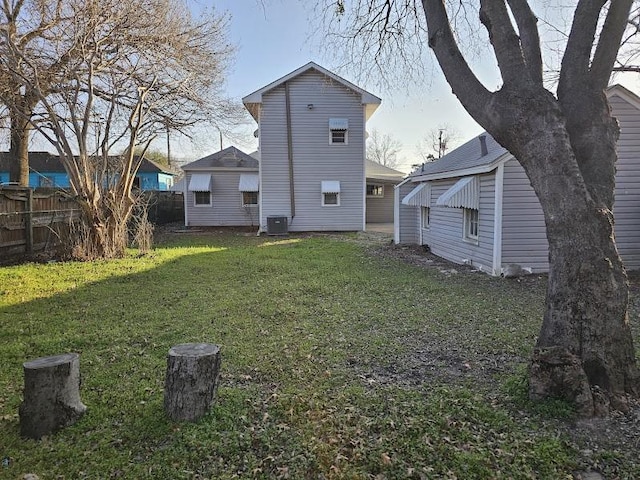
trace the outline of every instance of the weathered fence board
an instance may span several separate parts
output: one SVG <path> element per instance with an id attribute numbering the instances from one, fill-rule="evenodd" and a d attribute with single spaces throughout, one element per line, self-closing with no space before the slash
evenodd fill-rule
<path id="1" fill-rule="evenodd" d="M 80 211 L 75 201 L 57 190 L 33 190 L 29 188 L 10 186 L 0 187 L 0 259 L 22 254 L 29 254 L 53 248 L 59 244 L 61 238 L 66 235 L 73 220 L 79 218 Z"/>

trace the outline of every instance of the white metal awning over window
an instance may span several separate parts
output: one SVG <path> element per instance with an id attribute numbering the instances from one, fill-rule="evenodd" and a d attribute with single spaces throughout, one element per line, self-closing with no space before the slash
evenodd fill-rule
<path id="1" fill-rule="evenodd" d="M 435 201 L 437 206 L 445 206 L 455 208 L 460 208 L 479 209 L 479 179 L 475 176 L 468 177 L 465 177 L 459 180 Z"/>
<path id="2" fill-rule="evenodd" d="M 417 186 L 407 195 L 403 198 L 402 203 L 403 205 L 414 206 L 421 206 L 430 207 L 430 185 L 427 183 L 422 183 Z"/>
<path id="3" fill-rule="evenodd" d="M 241 174 L 239 182 L 239 191 L 244 192 L 259 192 L 259 174 Z"/>
<path id="4" fill-rule="evenodd" d="M 198 192 L 211 191 L 211 174 L 192 174 L 190 180 L 188 190 Z"/>
<path id="5" fill-rule="evenodd" d="M 329 121 L 329 126 L 330 130 L 347 130 L 348 128 L 348 119 L 344 118 L 330 118 Z"/>
<path id="6" fill-rule="evenodd" d="M 340 182 L 338 181 L 322 181 L 321 184 L 321 191 L 323 194 L 328 193 L 340 193 Z"/>

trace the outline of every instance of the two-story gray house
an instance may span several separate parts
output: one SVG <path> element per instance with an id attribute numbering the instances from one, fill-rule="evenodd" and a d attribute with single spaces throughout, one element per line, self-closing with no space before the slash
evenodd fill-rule
<path id="1" fill-rule="evenodd" d="M 259 152 L 259 203 L 260 231 L 268 233 L 273 219 L 286 222 L 289 231 L 364 231 L 366 218 L 365 124 L 381 103 L 381 99 L 320 66 L 311 62 L 244 97 L 243 103 L 258 124 Z"/>

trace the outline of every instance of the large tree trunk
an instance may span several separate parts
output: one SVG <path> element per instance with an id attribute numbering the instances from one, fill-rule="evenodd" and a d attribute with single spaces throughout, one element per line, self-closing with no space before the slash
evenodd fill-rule
<path id="1" fill-rule="evenodd" d="M 580 414 L 587 416 L 607 414 L 610 406 L 618 410 L 627 410 L 626 394 L 637 395 L 638 375 L 633 344 L 627 316 L 628 296 L 628 285 L 625 271 L 616 249 L 612 229 L 613 225 L 611 212 L 595 209 L 578 218 L 567 215 L 557 208 L 547 215 L 555 225 L 548 235 L 550 251 L 550 269 L 544 321 L 532 360 L 530 375 L 530 395 L 534 400 L 549 397 L 564 397 L 574 402 Z"/>
<path id="2" fill-rule="evenodd" d="M 615 179 L 615 143 L 617 139 L 617 129 L 608 112 L 601 111 L 599 116 L 590 118 L 598 136 L 570 136 L 560 104 L 549 92 L 533 91 L 525 92 L 501 92 L 499 100 L 501 111 L 512 111 L 514 116 L 506 115 L 494 136 L 519 159 L 526 171 L 544 212 L 549 246 L 549 277 L 544 320 L 530 368 L 530 396 L 535 399 L 560 396 L 574 402 L 582 415 L 606 414 L 610 408 L 625 410 L 627 394 L 638 395 L 638 374 L 633 343 L 628 321 L 628 285 L 626 273 L 615 244 L 612 208 Z M 524 122 L 519 114 L 526 106 L 529 116 Z M 596 187 L 584 181 L 593 177 L 598 179 Z M 600 105 L 606 109 L 606 100 Z"/>

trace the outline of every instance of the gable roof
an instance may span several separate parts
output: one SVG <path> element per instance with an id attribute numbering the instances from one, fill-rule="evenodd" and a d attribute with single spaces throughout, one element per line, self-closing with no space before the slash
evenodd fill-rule
<path id="1" fill-rule="evenodd" d="M 41 152 L 29 152 L 29 170 L 36 172 L 45 173 L 49 172 L 54 173 L 67 173 L 60 160 L 58 155 L 47 152 L 39 151 Z M 164 173 L 174 175 L 176 174 L 169 167 L 144 158 L 138 172 L 151 173 Z M 15 157 L 9 152 L 0 152 L 0 171 L 10 171 L 10 165 L 14 160 Z M 120 158 L 120 156 L 109 156 L 109 163 L 116 163 Z"/>
<path id="2" fill-rule="evenodd" d="M 365 175 L 367 179 L 388 180 L 396 181 L 398 182 L 403 179 L 406 175 L 399 171 L 380 164 L 365 158 Z"/>
<path id="3" fill-rule="evenodd" d="M 232 146 L 202 158 L 181 167 L 184 171 L 201 170 L 209 170 L 215 168 L 241 168 L 258 170 L 259 163 L 257 159 L 241 151 L 235 147 Z"/>
<path id="4" fill-rule="evenodd" d="M 424 164 L 409 176 L 415 180 L 429 180 L 481 173 L 485 173 L 494 169 L 499 162 L 507 158 L 511 158 L 511 154 L 494 140 L 492 136 L 484 132 L 449 153 L 438 159 Z M 483 153 L 482 140 L 486 145 L 486 153 Z"/>
<path id="5" fill-rule="evenodd" d="M 244 105 L 256 121 L 258 121 L 258 116 L 259 108 L 262 103 L 262 96 L 269 91 L 302 74 L 310 70 L 315 70 L 348 88 L 361 95 L 362 100 L 362 104 L 367 106 L 366 111 L 367 113 L 366 118 L 368 119 L 381 102 L 380 98 L 361 88 L 332 72 L 313 62 L 309 62 L 288 74 L 249 94 L 242 99 Z"/>

